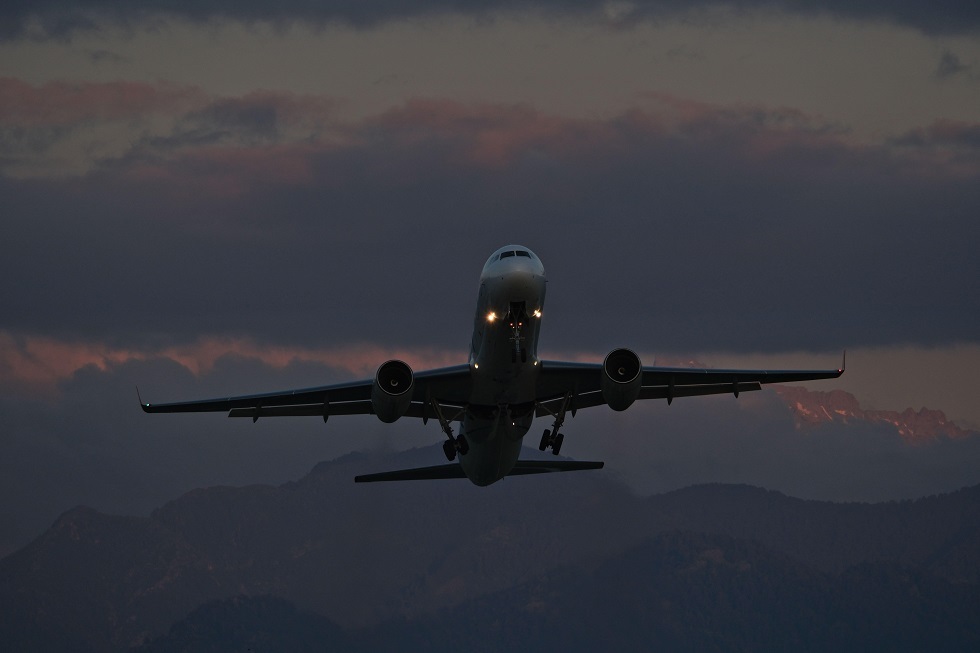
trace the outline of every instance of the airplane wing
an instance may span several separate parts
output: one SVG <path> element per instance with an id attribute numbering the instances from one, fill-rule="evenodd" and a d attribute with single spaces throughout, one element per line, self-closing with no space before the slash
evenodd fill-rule
<path id="1" fill-rule="evenodd" d="M 254 421 L 261 417 L 298 416 L 319 416 L 325 420 L 332 415 L 373 414 L 371 398 L 373 379 L 361 381 L 287 391 L 172 403 L 151 403 L 140 401 L 141 408 L 148 413 L 203 412 L 227 412 L 229 417 L 250 417 Z M 637 399 L 666 399 L 670 402 L 677 397 L 748 392 L 760 389 L 763 384 L 835 378 L 844 372 L 843 366 L 836 370 L 736 370 L 657 367 L 642 367 L 642 382 Z M 605 404 L 600 387 L 603 366 L 598 363 L 542 361 L 536 397 L 536 416 L 553 415 L 569 396 L 567 409 L 573 411 Z M 415 373 L 412 401 L 404 416 L 427 419 L 434 416 L 429 399 L 434 399 L 441 407 L 463 409 L 468 403 L 472 382 L 469 366 L 465 364 Z"/>
<path id="2" fill-rule="evenodd" d="M 255 422 L 259 417 L 276 416 L 321 416 L 324 420 L 331 415 L 371 414 L 373 410 L 371 399 L 373 378 L 354 382 L 286 391 L 173 403 L 151 403 L 140 401 L 141 408 L 148 413 L 203 412 L 228 412 L 229 417 L 251 417 Z M 469 397 L 471 380 L 469 366 L 465 364 L 420 372 L 414 375 L 414 387 L 411 405 L 406 415 L 425 418 L 434 416 L 428 408 L 428 398 L 434 398 L 444 407 L 464 407 Z"/>
<path id="3" fill-rule="evenodd" d="M 642 370 L 642 382 L 637 399 L 667 399 L 669 404 L 676 397 L 700 396 L 714 394 L 733 394 L 737 397 L 742 392 L 760 390 L 763 384 L 795 382 L 840 377 L 844 371 L 843 360 L 841 368 L 833 370 L 776 370 L 708 369 L 644 366 Z M 605 404 L 601 389 L 602 364 L 596 363 L 582 363 L 551 361 L 542 361 L 538 387 L 537 416 L 553 415 L 569 396 L 568 410 L 572 411 Z"/>

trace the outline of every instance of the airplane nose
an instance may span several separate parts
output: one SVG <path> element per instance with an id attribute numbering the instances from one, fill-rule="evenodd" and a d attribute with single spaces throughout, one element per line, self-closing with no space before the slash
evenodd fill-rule
<path id="1" fill-rule="evenodd" d="M 495 286 L 493 294 L 505 304 L 517 302 L 525 302 L 531 310 L 539 304 L 543 294 L 544 278 L 536 274 L 531 270 L 514 270 L 499 277 Z"/>

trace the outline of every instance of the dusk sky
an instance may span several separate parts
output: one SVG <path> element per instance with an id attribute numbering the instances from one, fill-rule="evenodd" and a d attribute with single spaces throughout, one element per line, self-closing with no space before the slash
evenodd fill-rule
<path id="1" fill-rule="evenodd" d="M 973 2 L 491 2 L 192 2 L 43 1 L 3 3 L 0 19 L 0 431 L 4 446 L 2 523 L 25 537 L 25 513 L 41 511 L 47 521 L 78 502 L 121 511 L 144 511 L 176 490 L 146 472 L 152 460 L 165 461 L 179 485 L 285 480 L 329 456 L 364 447 L 402 447 L 439 442 L 435 426 L 311 420 L 252 425 L 214 416 L 145 416 L 137 408 L 135 385 L 153 402 L 275 390 L 367 377 L 388 357 L 402 357 L 417 369 L 465 362 L 481 265 L 499 245 L 519 242 L 540 254 L 550 278 L 540 352 L 544 357 L 598 360 L 614 346 L 631 346 L 648 363 L 696 360 L 710 366 L 835 368 L 847 348 L 847 374 L 809 387 L 851 391 L 867 409 L 936 408 L 965 428 L 980 429 L 980 256 L 980 4 Z M 574 434 L 624 426 L 601 413 Z"/>

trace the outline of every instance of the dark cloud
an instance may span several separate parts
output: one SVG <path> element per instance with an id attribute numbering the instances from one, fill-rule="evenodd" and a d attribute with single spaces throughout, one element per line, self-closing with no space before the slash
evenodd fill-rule
<path id="1" fill-rule="evenodd" d="M 131 63 L 130 59 L 110 50 L 101 49 L 87 51 L 86 54 L 91 61 L 96 64 L 112 63 L 113 64 L 120 64 Z"/>
<path id="2" fill-rule="evenodd" d="M 524 242 L 543 256 L 551 282 L 544 333 L 545 348 L 604 350 L 621 344 L 657 351 L 835 349 L 846 346 L 974 342 L 980 309 L 976 296 L 980 152 L 972 146 L 976 126 L 925 130 L 920 137 L 937 141 L 929 147 L 851 145 L 843 133 L 793 113 L 680 106 L 671 117 L 635 111 L 610 120 L 573 120 L 542 114 L 526 107 L 473 106 L 433 101 L 413 103 L 340 130 L 327 139 L 285 141 L 277 136 L 294 123 L 279 119 L 280 104 L 214 103 L 177 122 L 208 127 L 200 133 L 175 130 L 169 143 L 142 142 L 130 155 L 76 179 L 0 180 L 5 209 L 1 331 L 142 345 L 152 339 L 183 343 L 214 333 L 309 346 L 365 341 L 408 346 L 466 346 L 479 271 L 486 256 L 503 242 Z M 220 134 L 217 145 L 193 147 L 200 134 Z"/>
<path id="3" fill-rule="evenodd" d="M 959 57 L 955 54 L 949 51 L 944 51 L 940 58 L 935 75 L 940 79 L 944 79 L 966 73 L 970 71 L 971 67 L 962 63 Z"/>
<path id="4" fill-rule="evenodd" d="M 893 22 L 931 33 L 959 33 L 975 31 L 980 21 L 980 11 L 974 1 L 946 0 L 929 3 L 881 0 L 801 2 L 797 0 L 745 0 L 681 2 L 677 0 L 639 0 L 618 5 L 611 12 L 609 3 L 599 0 L 443 0 L 409 3 L 388 0 L 357 2 L 350 1 L 311 3 L 305 0 L 286 0 L 275 3 L 253 2 L 159 0 L 149 3 L 132 3 L 119 0 L 86 0 L 70 3 L 59 0 L 13 0 L 0 9 L 0 39 L 28 35 L 37 38 L 66 38 L 76 31 L 93 29 L 103 21 L 132 26 L 164 15 L 196 21 L 207 21 L 224 19 L 281 23 L 300 21 L 321 25 L 332 21 L 366 27 L 394 19 L 449 13 L 483 16 L 502 11 L 539 11 L 547 14 L 592 15 L 614 24 L 627 24 L 633 21 L 674 16 L 706 8 L 729 7 L 737 11 L 776 10 L 806 15 L 828 15 L 851 19 Z"/>
<path id="5" fill-rule="evenodd" d="M 941 152 L 948 163 L 959 164 L 970 167 L 974 166 L 980 154 L 980 123 L 970 123 L 946 120 L 938 120 L 928 127 L 914 129 L 893 140 L 895 145 L 923 152 Z"/>

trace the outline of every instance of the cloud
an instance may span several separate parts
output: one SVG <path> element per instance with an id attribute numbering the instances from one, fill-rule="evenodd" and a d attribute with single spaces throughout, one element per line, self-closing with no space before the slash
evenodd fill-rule
<path id="1" fill-rule="evenodd" d="M 90 148 L 84 175 L 44 177 L 45 151 L 32 158 L 36 179 L 0 179 L 5 215 L 1 329 L 11 334 L 142 347 L 149 337 L 172 345 L 215 335 L 317 349 L 366 340 L 413 348 L 465 342 L 479 268 L 488 253 L 504 242 L 522 241 L 544 257 L 551 281 L 545 339 L 554 348 L 604 350 L 630 342 L 665 351 L 838 350 L 845 346 L 973 342 L 979 309 L 970 280 L 977 278 L 978 153 L 974 125 L 941 122 L 888 144 L 865 144 L 838 127 L 794 110 L 748 106 L 716 106 L 665 96 L 647 98 L 649 105 L 608 118 L 566 118 L 520 105 L 475 105 L 436 99 L 415 100 L 359 121 L 337 121 L 330 99 L 277 93 L 214 99 L 185 88 L 95 86 L 78 91 L 56 85 L 27 88 L 11 83 L 21 99 L 8 111 L 27 130 L 66 129 L 83 142 L 88 123 L 138 125 L 145 110 L 166 119 L 157 133 L 124 133 L 111 151 Z M 76 106 L 81 119 L 54 106 L 56 97 Z"/>
<path id="2" fill-rule="evenodd" d="M 52 82 L 37 87 L 13 78 L 0 78 L 0 170 L 11 176 L 44 176 L 85 173 L 102 164 L 126 165 L 131 159 L 155 159 L 203 146 L 250 147 L 329 138 L 335 101 L 329 98 L 257 91 L 238 98 L 210 97 L 197 87 L 160 83 L 152 84 L 136 82 L 76 83 Z"/>
<path id="3" fill-rule="evenodd" d="M 173 0 L 135 5 L 117 0 L 89 0 L 74 3 L 70 8 L 56 0 L 41 0 L 33 2 L 9 2 L 0 11 L 0 38 L 67 38 L 77 31 L 97 29 L 100 24 L 112 23 L 128 26 L 150 23 L 169 17 L 194 21 L 236 20 L 248 23 L 259 21 L 282 24 L 301 22 L 317 25 L 336 22 L 367 28 L 388 21 L 444 14 L 464 14 L 483 18 L 502 12 L 538 12 L 548 15 L 584 16 L 613 26 L 623 26 L 639 20 L 658 20 L 682 16 L 688 19 L 720 9 L 731 12 L 776 11 L 807 16 L 826 14 L 844 19 L 888 22 L 910 27 L 929 33 L 961 33 L 974 31 L 980 23 L 980 13 L 973 4 L 949 0 L 930 3 L 825 0 L 811 3 L 764 0 L 731 0 L 727 2 L 662 0 L 611 2 L 607 0 L 581 0 L 570 2 L 560 0 L 454 1 L 441 0 L 406 4 L 392 1 L 312 3 L 292 0 L 274 3 L 248 2 L 192 2 Z"/>
<path id="4" fill-rule="evenodd" d="M 318 349 L 261 344 L 246 338 L 225 338 L 207 337 L 191 343 L 161 347 L 126 348 L 93 341 L 62 341 L 51 338 L 28 336 L 16 337 L 9 333 L 0 332 L 0 388 L 13 395 L 32 395 L 39 392 L 48 397 L 57 396 L 59 386 L 87 367 L 105 371 L 131 363 L 165 359 L 178 364 L 196 376 L 210 374 L 221 360 L 235 357 L 252 359 L 272 368 L 281 370 L 292 365 L 318 363 L 344 374 L 344 378 L 370 378 L 382 362 L 393 358 L 403 360 L 417 370 L 455 365 L 465 360 L 465 352 L 430 348 L 416 349 L 398 349 L 375 344 L 348 344 L 341 347 Z"/>
<path id="5" fill-rule="evenodd" d="M 963 64 L 960 59 L 956 54 L 946 50 L 942 54 L 934 76 L 940 79 L 945 79 L 967 73 L 972 69 L 972 66 Z"/>
<path id="6" fill-rule="evenodd" d="M 729 396 L 675 402 L 669 407 L 659 402 L 644 402 L 619 415 L 603 409 L 583 413 L 565 426 L 566 436 L 562 451 L 578 457 L 604 459 L 608 468 L 641 493 L 657 493 L 704 482 L 745 483 L 781 491 L 796 497 L 838 501 L 879 501 L 925 496 L 976 483 L 980 478 L 975 466 L 980 459 L 980 438 L 975 435 L 959 439 L 941 438 L 929 445 L 910 445 L 893 428 L 861 422 L 825 425 L 811 429 L 796 427 L 786 405 L 769 389 L 734 399 Z"/>

